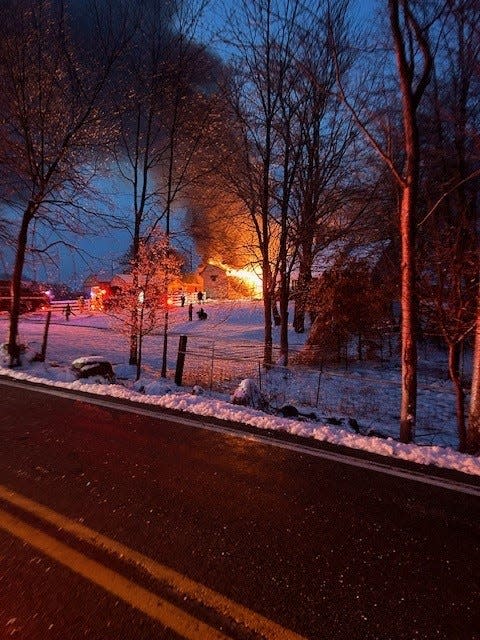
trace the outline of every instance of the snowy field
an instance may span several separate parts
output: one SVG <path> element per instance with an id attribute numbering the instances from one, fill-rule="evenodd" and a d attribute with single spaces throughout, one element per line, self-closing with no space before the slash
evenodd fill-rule
<path id="1" fill-rule="evenodd" d="M 45 363 L 29 361 L 41 349 L 46 313 L 29 313 L 21 317 L 19 341 L 28 346 L 21 369 L 9 370 L 5 358 L 0 373 L 11 377 L 46 382 L 51 385 L 125 398 L 203 415 L 242 422 L 261 429 L 273 429 L 426 464 L 433 464 L 480 476 L 480 458 L 457 454 L 453 392 L 445 373 L 445 356 L 431 349 L 421 352 L 416 444 L 406 445 L 397 442 L 399 414 L 399 369 L 397 361 L 350 366 L 347 372 L 343 367 L 321 371 L 314 368 L 276 368 L 267 377 L 261 368 L 263 330 L 261 302 L 211 302 L 204 304 L 208 319 L 189 322 L 186 308 L 173 308 L 169 316 L 170 329 L 167 380 L 160 378 L 163 337 L 160 330 L 144 339 L 142 378 L 135 383 L 135 368 L 128 365 L 128 339 L 106 314 L 86 312 L 72 316 L 68 323 L 58 309 L 53 311 Z M 70 366 L 75 359 L 93 355 L 103 357 L 112 363 L 117 379 L 116 385 L 97 379 L 77 380 Z M 231 396 L 244 378 L 253 378 L 270 403 L 264 412 L 231 403 Z M 183 387 L 177 387 L 173 381 L 179 335 L 188 335 Z M 285 418 L 279 414 L 284 405 L 293 405 L 309 417 Z M 291 332 L 292 351 L 299 351 L 306 336 Z M 3 341 L 7 339 L 8 315 L 0 312 L 0 329 Z"/>

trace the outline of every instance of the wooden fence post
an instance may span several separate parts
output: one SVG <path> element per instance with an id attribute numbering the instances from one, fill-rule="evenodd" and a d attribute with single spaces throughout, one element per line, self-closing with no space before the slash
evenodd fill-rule
<path id="1" fill-rule="evenodd" d="M 215 352 L 215 343 L 213 343 L 212 347 L 211 358 L 210 377 L 210 390 L 214 389 L 213 388 L 213 376 L 214 372 Z"/>
<path id="2" fill-rule="evenodd" d="M 50 309 L 47 313 L 42 343 L 41 349 L 40 353 L 36 353 L 32 361 L 36 361 L 43 362 L 45 361 L 47 344 L 48 338 L 49 327 L 51 318 L 51 313 Z"/>
<path id="3" fill-rule="evenodd" d="M 178 350 L 176 366 L 175 377 L 174 381 L 178 386 L 182 385 L 183 372 L 184 368 L 185 359 L 187 344 L 187 335 L 181 335 L 179 339 L 179 343 Z"/>

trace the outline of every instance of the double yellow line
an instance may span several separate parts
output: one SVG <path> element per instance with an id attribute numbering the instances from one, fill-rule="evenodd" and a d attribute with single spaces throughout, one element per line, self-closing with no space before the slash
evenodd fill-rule
<path id="1" fill-rule="evenodd" d="M 77 538 L 135 565 L 143 569 L 156 579 L 183 595 L 217 612 L 225 619 L 239 623 L 249 630 L 268 640 L 306 640 L 299 635 L 256 613 L 241 605 L 134 550 L 17 493 L 0 484 L 0 499 L 23 510 Z M 0 508 L 0 528 L 27 543 L 53 559 L 174 631 L 183 638 L 190 640 L 229 640 L 229 637 L 148 590 L 36 528 Z"/>

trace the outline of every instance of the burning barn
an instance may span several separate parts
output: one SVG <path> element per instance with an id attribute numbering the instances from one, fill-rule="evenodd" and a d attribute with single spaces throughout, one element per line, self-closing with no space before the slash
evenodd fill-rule
<path id="1" fill-rule="evenodd" d="M 262 294 L 262 284 L 261 277 L 253 268 L 249 267 L 238 269 L 211 260 L 198 271 L 203 278 L 206 298 L 219 299 L 227 299 L 260 298 Z"/>

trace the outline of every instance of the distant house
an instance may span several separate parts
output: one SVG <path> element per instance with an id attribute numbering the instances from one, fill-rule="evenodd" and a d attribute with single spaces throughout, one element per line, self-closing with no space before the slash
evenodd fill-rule
<path id="1" fill-rule="evenodd" d="M 110 282 L 110 286 L 114 293 L 118 293 L 131 287 L 133 283 L 133 278 L 132 274 L 117 274 L 113 276 Z M 138 284 L 141 288 L 145 282 L 145 278 L 140 276 L 138 279 Z"/>
<path id="2" fill-rule="evenodd" d="M 199 291 L 204 291 L 204 282 L 202 277 L 197 274 L 186 274 L 171 279 L 168 284 L 168 304 L 179 305 L 183 294 L 186 303 L 197 301 L 197 295 Z M 110 283 L 114 293 L 120 293 L 122 289 L 126 289 L 132 285 L 133 279 L 132 274 L 118 274 L 112 278 Z M 142 278 L 140 277 L 138 286 L 142 287 Z"/>
<path id="3" fill-rule="evenodd" d="M 261 298 L 261 277 L 250 267 L 236 268 L 216 263 L 209 262 L 199 269 L 199 273 L 203 279 L 205 297 L 207 298 L 222 300 L 235 300 L 249 298 Z"/>
<path id="4" fill-rule="evenodd" d="M 302 356 L 302 363 L 336 362 L 356 356 L 358 360 L 382 357 L 384 338 L 397 328 L 398 318 L 395 312 L 395 303 L 398 298 L 398 266 L 393 243 L 380 241 L 355 245 L 339 242 L 318 253 L 312 269 L 312 280 L 308 289 L 309 301 L 306 306 L 313 320 Z"/>
<path id="5" fill-rule="evenodd" d="M 312 282 L 319 281 L 334 269 L 353 271 L 358 263 L 366 266 L 370 274 L 370 280 L 374 286 L 385 288 L 385 293 L 389 292 L 391 299 L 390 303 L 393 315 L 398 321 L 398 317 L 395 313 L 395 304 L 397 300 L 398 292 L 397 288 L 398 282 L 398 258 L 393 244 L 389 239 L 362 244 L 353 244 L 342 241 L 333 243 L 316 254 L 312 267 Z"/>
<path id="6" fill-rule="evenodd" d="M 89 276 L 84 282 L 83 287 L 86 297 L 89 302 L 89 309 L 96 311 L 103 311 L 106 300 L 112 296 L 113 292 L 111 286 L 110 281 L 100 279 L 96 276 Z"/>
<path id="7" fill-rule="evenodd" d="M 199 273 L 203 279 L 204 285 L 204 289 L 206 298 L 221 299 L 228 299 L 229 295 L 229 280 L 226 269 L 216 265 L 207 263 L 204 267 L 199 270 Z"/>

